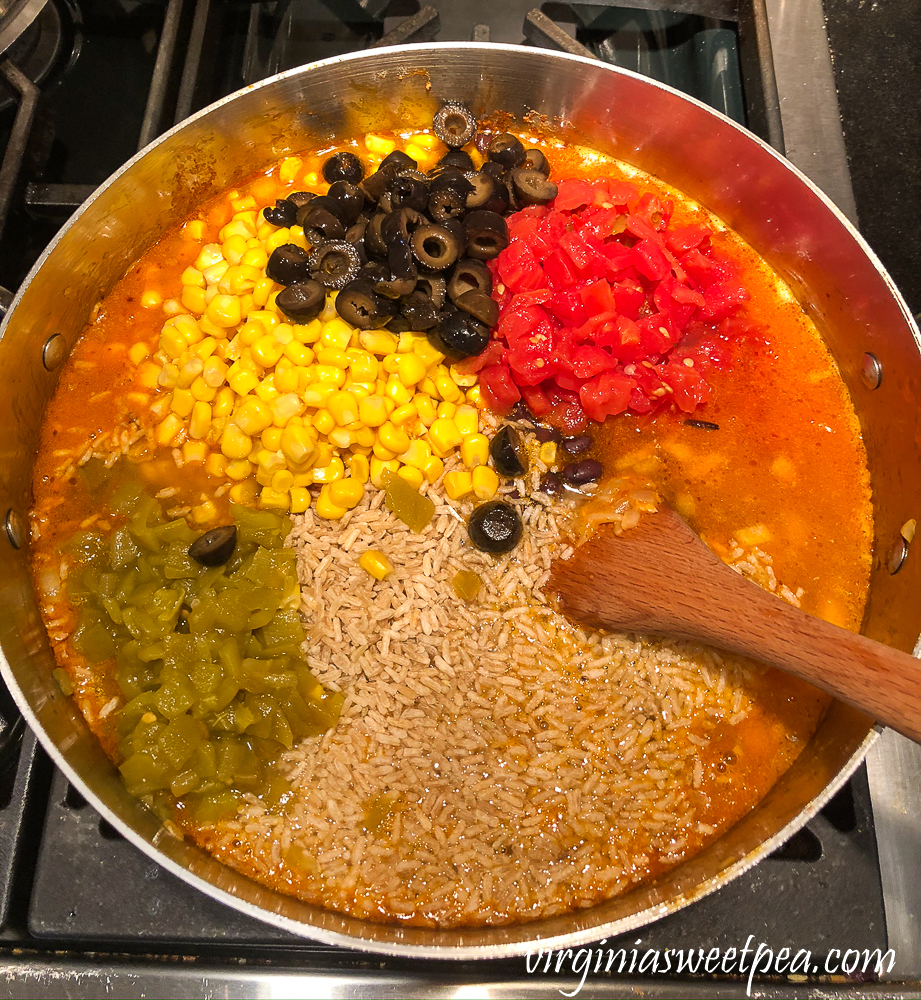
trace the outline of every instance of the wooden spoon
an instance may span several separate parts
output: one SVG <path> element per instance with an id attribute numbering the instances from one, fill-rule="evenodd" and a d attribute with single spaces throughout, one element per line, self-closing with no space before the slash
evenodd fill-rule
<path id="1" fill-rule="evenodd" d="M 639 524 L 618 537 L 610 525 L 603 525 L 567 560 L 554 563 L 549 587 L 558 594 L 561 610 L 573 620 L 613 630 L 662 634 L 700 642 L 770 664 L 806 680 L 863 711 L 914 740 L 921 743 L 921 662 L 912 656 L 830 624 L 797 609 L 742 577 L 719 560 L 678 514 L 664 506 L 655 514 L 644 515 Z"/>

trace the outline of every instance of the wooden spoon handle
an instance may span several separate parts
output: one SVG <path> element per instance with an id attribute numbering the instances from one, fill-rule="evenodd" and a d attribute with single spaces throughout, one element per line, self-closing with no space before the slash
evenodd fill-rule
<path id="1" fill-rule="evenodd" d="M 727 567 L 722 567 L 726 574 L 724 597 L 730 587 L 735 597 L 731 604 L 707 598 L 705 619 L 700 624 L 696 636 L 709 644 L 778 666 L 797 675 L 849 703 L 914 740 L 921 743 L 921 662 L 910 655 L 823 621 L 805 613 L 757 587 Z"/>

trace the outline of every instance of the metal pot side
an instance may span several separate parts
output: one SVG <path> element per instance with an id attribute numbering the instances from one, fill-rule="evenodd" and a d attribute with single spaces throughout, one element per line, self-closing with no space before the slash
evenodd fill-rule
<path id="1" fill-rule="evenodd" d="M 233 95 L 173 129 L 127 164 L 82 207 L 39 261 L 0 330 L 0 361 L 6 384 L 0 402 L 0 517 L 25 522 L 41 417 L 57 380 L 43 363 L 43 346 L 54 333 L 63 336 L 68 352 L 87 323 L 94 306 L 159 235 L 213 195 L 288 154 L 359 133 L 426 125 L 443 100 L 462 100 L 477 115 L 595 147 L 665 179 L 713 211 L 745 238 L 786 280 L 827 341 L 849 388 L 862 424 L 870 460 L 876 519 L 875 557 L 864 633 L 903 649 L 911 649 L 921 629 L 921 560 L 910 556 L 896 576 L 885 565 L 903 523 L 916 514 L 921 488 L 921 432 L 917 418 L 921 339 L 902 300 L 870 250 L 841 215 L 803 176 L 759 140 L 704 106 L 654 82 L 586 59 L 522 47 L 456 43 L 375 50 L 300 68 Z M 2 675 L 45 747 L 75 786 L 130 840 L 170 871 L 224 903 L 296 934 L 387 954 L 463 958 L 498 957 L 584 943 L 639 927 L 714 890 L 770 852 L 814 815 L 857 766 L 874 738 L 871 720 L 836 702 L 795 764 L 753 811 L 699 855 L 621 897 L 572 914 L 506 927 L 441 930 L 372 923 L 320 909 L 260 886 L 171 834 L 126 789 L 73 705 L 52 680 L 53 661 L 29 576 L 26 551 L 0 537 L 0 638 Z M 866 351 L 874 354 L 883 369 L 878 389 L 864 375 Z"/>

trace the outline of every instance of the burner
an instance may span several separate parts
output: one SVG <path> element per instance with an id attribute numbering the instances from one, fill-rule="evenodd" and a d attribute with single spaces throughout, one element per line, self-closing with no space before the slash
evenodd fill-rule
<path id="1" fill-rule="evenodd" d="M 31 83 L 38 85 L 45 83 L 59 69 L 63 70 L 72 63 L 79 51 L 77 27 L 80 21 L 79 11 L 67 0 L 49 0 L 31 23 L 3 54 L 3 59 L 12 62 Z M 5 86 L 0 86 L 0 114 L 17 102 L 17 97 Z"/>

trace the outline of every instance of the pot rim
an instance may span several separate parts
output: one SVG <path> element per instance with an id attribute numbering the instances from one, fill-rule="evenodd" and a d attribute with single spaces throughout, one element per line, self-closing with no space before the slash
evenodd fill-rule
<path id="1" fill-rule="evenodd" d="M 738 860 L 690 890 L 620 918 L 581 929 L 541 937 L 538 930 L 540 921 L 531 924 L 537 933 L 528 939 L 473 945 L 428 945 L 398 941 L 401 928 L 393 923 L 376 924 L 355 917 L 356 926 L 384 928 L 393 940 L 349 934 L 296 920 L 236 897 L 187 869 L 157 848 L 159 837 L 149 842 L 102 802 L 43 729 L 14 676 L 5 656 L 0 650 L 0 671 L 23 715 L 56 765 L 118 832 L 158 864 L 213 899 L 244 914 L 294 934 L 328 944 L 361 949 L 388 956 L 463 959 L 499 958 L 526 955 L 539 947 L 543 949 L 584 944 L 634 930 L 707 895 L 757 863 L 805 825 L 828 802 L 859 765 L 881 730 L 872 726 L 847 761 L 823 788 L 783 828 Z M 31 281 L 67 233 L 78 224 L 91 205 L 152 150 L 198 120 L 245 94 L 320 68 L 380 58 L 381 54 L 430 53 L 447 50 L 484 50 L 520 54 L 523 47 L 509 44 L 462 42 L 442 42 L 394 46 L 337 56 L 289 69 L 218 100 L 158 136 L 105 180 L 59 231 L 23 281 L 0 327 L 0 341 Z M 807 176 L 760 138 L 702 102 L 671 87 L 637 73 L 578 55 L 535 49 L 535 55 L 626 76 L 696 106 L 757 144 L 793 175 L 830 210 L 879 273 L 902 312 L 920 351 L 921 337 L 906 304 L 880 261 L 850 221 Z M 526 929 L 527 923 L 513 925 Z"/>

